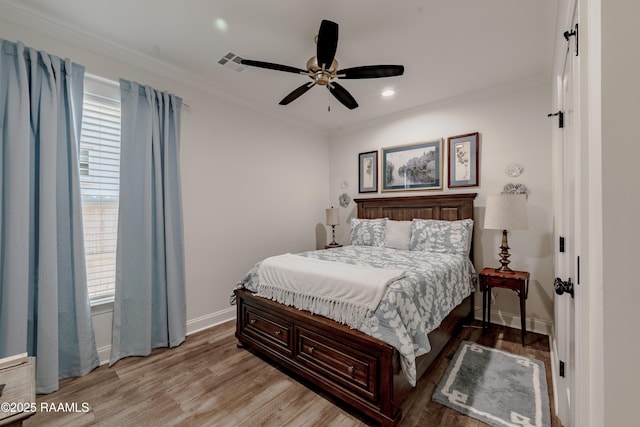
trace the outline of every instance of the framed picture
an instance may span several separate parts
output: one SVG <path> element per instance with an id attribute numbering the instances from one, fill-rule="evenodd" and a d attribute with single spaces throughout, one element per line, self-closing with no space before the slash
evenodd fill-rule
<path id="1" fill-rule="evenodd" d="M 359 193 L 363 193 L 378 192 L 378 151 L 370 151 L 370 152 L 359 153 Z"/>
<path id="2" fill-rule="evenodd" d="M 479 164 L 478 160 L 479 146 L 479 132 L 455 136 L 448 137 L 448 188 L 479 186 Z"/>
<path id="3" fill-rule="evenodd" d="M 382 149 L 382 191 L 428 190 L 442 188 L 442 151 L 443 139 L 433 141 L 385 148 Z"/>

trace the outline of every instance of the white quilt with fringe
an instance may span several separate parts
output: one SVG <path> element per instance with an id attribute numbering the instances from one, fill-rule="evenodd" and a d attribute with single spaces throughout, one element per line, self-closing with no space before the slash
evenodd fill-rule
<path id="1" fill-rule="evenodd" d="M 289 254 L 285 254 L 265 259 L 258 268 L 258 295 L 330 318 L 353 328 L 359 327 L 370 313 L 376 309 L 388 285 L 392 282 L 405 276 L 405 271 L 397 269 L 389 269 L 335 262 Z"/>

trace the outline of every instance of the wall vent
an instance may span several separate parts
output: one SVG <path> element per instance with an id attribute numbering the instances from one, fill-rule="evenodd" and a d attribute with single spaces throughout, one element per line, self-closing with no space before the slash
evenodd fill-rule
<path id="1" fill-rule="evenodd" d="M 220 64 L 237 72 L 243 71 L 247 66 L 240 63 L 243 58 L 231 52 L 230 52 L 223 57 L 217 62 Z"/>

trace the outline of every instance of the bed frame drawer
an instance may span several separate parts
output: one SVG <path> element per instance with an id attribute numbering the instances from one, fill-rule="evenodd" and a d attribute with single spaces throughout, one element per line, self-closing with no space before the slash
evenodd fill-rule
<path id="1" fill-rule="evenodd" d="M 292 352 L 291 333 L 293 326 L 289 321 L 272 316 L 259 308 L 249 305 L 244 305 L 243 316 L 243 334 L 250 338 L 257 340 L 269 346 L 270 348 L 291 356 Z"/>
<path id="2" fill-rule="evenodd" d="M 377 362 L 375 358 L 353 348 L 346 347 L 335 341 L 301 327 L 295 327 L 296 357 L 301 365 L 306 366 L 316 372 L 320 372 L 339 386 L 343 387 L 364 397 L 369 400 L 376 402 L 378 398 L 377 375 Z"/>

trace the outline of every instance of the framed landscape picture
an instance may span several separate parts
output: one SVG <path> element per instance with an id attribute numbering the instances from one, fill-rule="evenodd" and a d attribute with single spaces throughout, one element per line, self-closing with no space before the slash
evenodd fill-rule
<path id="1" fill-rule="evenodd" d="M 431 189 L 442 189 L 442 150 L 443 140 L 439 139 L 427 142 L 382 148 L 382 191 L 430 190 Z"/>
<path id="2" fill-rule="evenodd" d="M 448 137 L 448 188 L 479 186 L 479 180 L 478 157 L 479 149 L 479 132 L 461 135 Z"/>
<path id="3" fill-rule="evenodd" d="M 378 192 L 378 151 L 369 151 L 371 152 L 359 153 L 359 193 L 363 193 Z"/>

